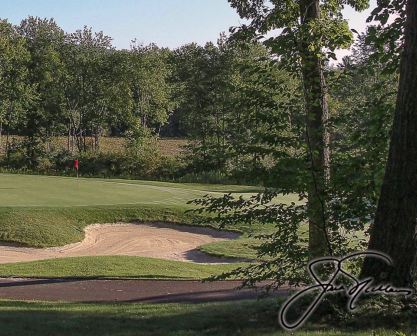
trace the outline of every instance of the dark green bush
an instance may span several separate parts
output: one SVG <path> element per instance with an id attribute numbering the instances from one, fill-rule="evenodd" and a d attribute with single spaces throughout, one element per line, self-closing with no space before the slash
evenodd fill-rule
<path id="1" fill-rule="evenodd" d="M 34 167 L 29 166 L 29 160 L 24 146 L 20 145 L 11 146 L 7 154 L 0 158 L 0 168 L 4 171 L 15 172 L 48 174 L 53 175 L 75 175 L 74 164 L 75 159 L 79 159 L 79 172 L 80 176 L 91 177 L 110 177 L 133 178 L 164 180 L 172 180 L 176 179 L 180 176 L 183 165 L 179 159 L 160 156 L 156 151 L 140 152 L 127 150 L 120 153 L 86 152 L 79 154 L 73 154 L 65 149 L 61 149 L 44 155 L 38 158 Z"/>

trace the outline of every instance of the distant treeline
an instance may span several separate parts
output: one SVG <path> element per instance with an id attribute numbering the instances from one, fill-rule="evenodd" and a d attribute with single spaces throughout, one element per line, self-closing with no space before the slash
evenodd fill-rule
<path id="1" fill-rule="evenodd" d="M 139 127 L 146 128 L 159 135 L 181 137 L 205 135 L 210 131 L 211 124 L 219 121 L 220 108 L 218 102 L 221 97 L 227 98 L 232 85 L 237 85 L 239 69 L 246 62 L 269 56 L 265 48 L 259 45 L 246 49 L 227 43 L 225 37 L 220 37 L 218 46 L 208 42 L 203 48 L 193 43 L 174 50 L 160 48 L 153 44 L 145 46 L 132 41 L 130 50 L 117 50 L 112 45 L 112 39 L 101 32 L 97 33 L 86 27 L 73 33 L 66 33 L 51 19 L 29 17 L 16 27 L 4 20 L 0 21 L 0 126 L 1 135 L 12 134 L 43 138 L 59 135 L 71 136 L 79 150 L 84 150 L 86 136 L 96 136 L 98 146 L 101 135 L 122 135 L 131 130 Z M 225 100 L 220 110 L 225 110 Z M 207 105 L 211 105 L 211 111 L 207 111 Z"/>
<path id="2" fill-rule="evenodd" d="M 301 146 L 304 134 L 304 105 L 302 81 L 298 70 L 290 71 L 282 66 L 271 50 L 259 43 L 237 41 L 220 34 L 217 44 L 209 43 L 203 46 L 188 44 L 174 50 L 159 47 L 153 44 L 144 46 L 133 41 L 129 50 L 118 50 L 112 46 L 112 39 L 101 32 L 97 33 L 86 27 L 73 33 L 64 32 L 52 19 L 29 17 L 15 27 L 5 20 L 0 20 L 0 146 L 5 154 L 0 164 L 8 169 L 49 170 L 60 173 L 63 158 L 68 161 L 81 153 L 91 167 L 100 155 L 100 167 L 84 173 L 94 175 L 120 175 L 159 178 L 192 176 L 191 180 L 208 180 L 212 183 L 227 178 L 237 182 L 273 184 L 294 183 L 290 173 L 303 164 L 305 150 Z M 374 118 L 382 118 L 378 127 L 384 135 L 377 144 L 385 152 L 386 142 L 385 137 L 392 101 L 384 96 L 386 87 L 395 84 L 395 78 L 379 75 L 378 69 L 368 62 L 369 48 L 362 39 L 357 45 L 353 56 L 345 59 L 341 67 L 328 67 L 326 74 L 332 96 L 331 103 L 334 144 L 345 143 L 347 138 L 355 136 L 362 124 L 380 122 Z M 186 155 L 174 161 L 155 160 L 158 156 L 154 143 L 157 136 L 186 138 L 192 140 Z M 99 151 L 102 136 L 121 136 L 126 138 L 123 154 L 127 156 L 123 167 L 119 167 L 122 161 L 121 157 L 104 157 Z M 55 136 L 67 136 L 66 150 L 56 150 L 47 145 Z M 349 129 L 349 122 L 357 119 L 359 129 Z M 25 141 L 13 142 L 11 135 L 22 135 Z M 372 91 L 375 99 L 364 93 Z M 360 117 L 355 113 L 361 107 Z M 368 71 L 373 66 L 373 74 Z"/>

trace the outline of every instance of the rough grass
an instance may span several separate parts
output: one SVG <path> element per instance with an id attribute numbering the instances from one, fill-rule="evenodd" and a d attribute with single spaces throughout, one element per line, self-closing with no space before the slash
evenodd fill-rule
<path id="1" fill-rule="evenodd" d="M 208 265 L 185 262 L 142 257 L 122 256 L 96 256 L 92 257 L 79 257 L 52 259 L 32 262 L 24 262 L 9 264 L 0 264 L 0 276 L 5 277 L 13 276 L 26 277 L 49 278 L 55 278 L 78 277 L 82 278 L 97 277 L 105 277 L 155 279 L 204 279 L 213 275 L 217 275 L 234 269 L 243 264 L 210 264 Z"/>
<path id="2" fill-rule="evenodd" d="M 232 242 L 228 241 L 222 241 L 210 243 L 204 245 L 199 248 L 201 251 L 211 255 L 229 257 L 244 258 L 249 260 L 252 259 L 256 259 L 256 247 L 260 244 L 259 240 L 253 238 L 249 238 L 245 236 Z"/>
<path id="3" fill-rule="evenodd" d="M 321 325 L 308 325 L 298 332 L 290 333 L 282 331 L 277 322 L 277 314 L 279 303 L 271 300 L 197 304 L 148 304 L 124 303 L 102 304 L 60 303 L 7 301 L 0 301 L 0 335 L 15 336 L 81 335 L 86 336 L 104 336 L 108 335 L 117 336 L 155 336 L 160 335 L 169 336 L 214 335 L 218 336 L 229 335 L 260 336 L 284 335 L 307 336 L 393 336 L 416 335 L 411 333 L 396 331 L 394 327 L 386 329 L 368 326 L 359 331 L 354 328 L 345 329 L 341 326 L 333 327 L 328 327 Z M 373 324 L 384 323 L 379 319 L 375 319 Z"/>

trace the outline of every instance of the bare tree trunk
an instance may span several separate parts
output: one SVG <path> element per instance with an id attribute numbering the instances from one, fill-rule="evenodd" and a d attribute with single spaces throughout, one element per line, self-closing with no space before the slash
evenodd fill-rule
<path id="1" fill-rule="evenodd" d="M 96 129 L 94 136 L 94 149 L 95 151 L 99 151 L 100 147 L 100 139 L 102 131 L 100 126 L 99 125 Z"/>
<path id="2" fill-rule="evenodd" d="M 68 124 L 67 140 L 67 151 L 70 152 L 70 146 L 71 130 L 71 125 L 70 120 Z"/>
<path id="3" fill-rule="evenodd" d="M 6 136 L 6 144 L 5 149 L 7 157 L 7 163 L 9 163 L 10 156 L 9 149 L 9 138 L 10 134 L 9 127 L 7 127 Z"/>
<path id="4" fill-rule="evenodd" d="M 71 129 L 71 153 L 74 154 L 74 146 L 76 142 L 75 133 L 74 129 Z"/>
<path id="5" fill-rule="evenodd" d="M 46 130 L 46 136 L 45 143 L 45 147 L 44 147 L 47 153 L 50 153 L 51 151 L 51 140 L 50 142 L 51 137 L 48 130 Z"/>
<path id="6" fill-rule="evenodd" d="M 320 50 L 311 50 L 309 40 L 311 37 L 307 27 L 311 22 L 320 18 L 320 4 L 319 0 L 301 0 L 300 7 L 301 22 L 305 29 L 304 33 L 304 37 L 300 45 L 302 61 L 302 70 L 304 89 L 306 108 L 306 139 L 308 150 L 308 157 L 310 165 L 311 177 L 308 188 L 309 241 L 310 258 L 331 254 L 331 248 L 328 240 L 326 224 L 326 217 L 325 213 L 326 209 L 326 189 L 330 175 L 329 173 L 330 163 L 330 154 L 329 145 L 330 139 L 327 127 L 329 116 L 327 97 L 327 89 L 323 72 L 323 66 L 321 58 L 318 54 Z"/>
<path id="7" fill-rule="evenodd" d="M 72 152 L 74 152 L 74 141 L 77 147 L 78 153 L 82 152 L 82 143 L 81 138 L 82 134 L 82 130 L 81 130 L 79 125 L 76 125 L 76 123 L 73 118 L 72 120 L 71 118 L 72 128 Z"/>
<path id="8" fill-rule="evenodd" d="M 4 123 L 0 122 L 0 152 L 3 152 L 3 124 Z"/>
<path id="9" fill-rule="evenodd" d="M 87 149 L 86 144 L 86 131 L 84 131 L 81 133 L 82 137 L 83 150 L 85 153 Z"/>
<path id="10" fill-rule="evenodd" d="M 404 50 L 401 58 L 399 87 L 389 153 L 385 174 L 374 222 L 371 228 L 371 234 L 369 244 L 369 249 L 383 252 L 389 255 L 393 261 L 393 265 L 391 266 L 371 258 L 365 259 L 361 277 L 373 276 L 378 282 L 388 281 L 397 286 L 411 286 L 415 274 L 417 246 L 417 145 L 416 137 L 417 129 L 417 0 L 408 0 L 406 7 L 406 18 Z"/>

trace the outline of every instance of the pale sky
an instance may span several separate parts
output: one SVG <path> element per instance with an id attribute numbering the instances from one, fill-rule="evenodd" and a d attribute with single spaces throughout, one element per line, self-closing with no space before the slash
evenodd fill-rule
<path id="1" fill-rule="evenodd" d="M 174 48 L 190 42 L 195 42 L 202 44 L 208 41 L 216 41 L 220 33 L 228 30 L 230 26 L 237 26 L 242 22 L 233 8 L 229 6 L 227 0 L 0 0 L 0 18 L 6 18 L 11 22 L 16 24 L 29 15 L 51 18 L 52 16 L 65 31 L 70 32 L 87 25 L 98 31 L 102 30 L 114 39 L 112 44 L 117 48 L 129 48 L 131 40 L 135 38 L 140 42 L 147 44 L 153 42 L 162 47 Z M 371 0 L 371 9 L 361 13 L 356 13 L 350 9 L 344 10 L 350 23 L 351 27 L 359 31 L 364 31 L 366 25 L 365 21 L 376 1 Z"/>

